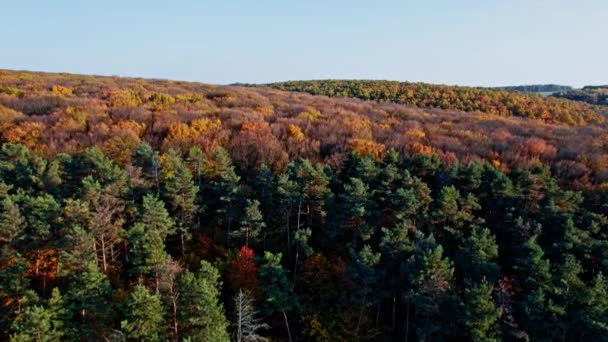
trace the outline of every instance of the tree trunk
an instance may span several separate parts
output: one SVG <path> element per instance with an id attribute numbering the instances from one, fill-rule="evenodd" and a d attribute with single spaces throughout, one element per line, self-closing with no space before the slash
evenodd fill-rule
<path id="1" fill-rule="evenodd" d="M 397 297 L 393 296 L 392 309 L 392 322 L 391 324 L 393 332 L 395 331 L 396 319 L 396 298 Z"/>
<path id="2" fill-rule="evenodd" d="M 158 267 L 155 267 L 155 283 L 156 293 L 158 296 L 160 291 L 159 288 L 159 274 Z"/>
<path id="3" fill-rule="evenodd" d="M 128 245 L 128 243 L 126 239 L 123 243 L 123 252 L 125 256 L 125 262 L 129 262 Z"/>
<path id="4" fill-rule="evenodd" d="M 101 245 L 102 261 L 102 268 L 105 274 L 106 270 L 107 272 L 107 267 L 106 252 L 104 236 L 102 234 L 100 241 Z"/>
<path id="5" fill-rule="evenodd" d="M 410 309 L 410 304 L 408 300 L 406 307 L 406 321 L 405 338 L 405 342 L 408 342 L 409 340 L 409 333 Z"/>
<path id="6" fill-rule="evenodd" d="M 232 218 L 228 217 L 228 221 L 226 235 L 226 247 L 228 247 L 230 246 L 230 242 L 231 224 L 231 219 Z"/>
<path id="7" fill-rule="evenodd" d="M 364 296 L 362 300 L 362 301 L 358 317 L 357 326 L 356 325 L 355 336 L 356 334 L 358 341 L 359 339 L 359 333 L 365 306 L 366 302 L 366 296 Z"/>
<path id="8" fill-rule="evenodd" d="M 286 214 L 286 228 L 287 242 L 288 258 L 290 258 L 291 254 L 290 234 L 290 219 L 291 211 L 292 209 L 290 204 L 290 207 L 287 213 Z"/>
<path id="9" fill-rule="evenodd" d="M 282 311 L 282 315 L 283 313 L 284 320 L 286 327 L 286 328 L 288 335 L 288 342 L 292 342 L 292 339 L 289 325 L 287 316 L 285 311 L 283 309 Z"/>
<path id="10" fill-rule="evenodd" d="M 184 233 L 182 232 L 180 232 L 180 237 L 181 249 L 181 253 L 183 257 L 185 254 L 185 250 Z"/>
<path id="11" fill-rule="evenodd" d="M 173 328 L 172 326 L 174 337 L 176 342 L 179 342 L 178 319 L 177 321 L 177 302 L 176 304 L 177 299 L 174 293 L 172 296 L 172 312 L 173 318 L 172 316 L 173 322 Z"/>
<path id="12" fill-rule="evenodd" d="M 237 333 L 236 340 L 237 342 L 241 342 L 242 340 L 242 301 L 243 299 L 241 294 L 243 293 L 239 289 L 238 306 L 236 309 L 237 315 Z"/>
<path id="13" fill-rule="evenodd" d="M 98 254 L 97 247 L 96 239 L 94 238 L 92 239 L 93 245 L 93 249 L 95 257 L 95 262 L 97 267 L 99 264 L 99 258 Z"/>
<path id="14" fill-rule="evenodd" d="M 294 288 L 295 288 L 297 275 L 297 271 L 299 255 L 299 248 L 300 247 L 296 246 L 296 250 L 294 266 L 293 277 Z"/>

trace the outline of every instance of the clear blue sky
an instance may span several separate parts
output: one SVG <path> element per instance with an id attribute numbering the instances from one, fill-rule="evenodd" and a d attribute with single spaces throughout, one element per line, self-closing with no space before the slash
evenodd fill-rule
<path id="1" fill-rule="evenodd" d="M 103 1 L 65 0 L 0 0 L 0 20 L 3 34 L 0 46 L 0 68 L 164 78 L 222 84 L 236 82 L 264 82 L 303 79 L 339 78 L 358 79 L 381 79 L 484 86 L 515 84 L 554 83 L 576 85 L 608 83 L 608 0 L 447 0 L 389 1 L 275 0 L 155 1 L 107 0 Z"/>

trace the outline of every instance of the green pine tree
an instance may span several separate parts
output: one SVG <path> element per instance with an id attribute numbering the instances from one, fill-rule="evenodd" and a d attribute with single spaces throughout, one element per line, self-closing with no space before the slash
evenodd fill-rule
<path id="1" fill-rule="evenodd" d="M 464 324 L 473 341 L 481 341 L 488 342 L 500 340 L 498 322 L 502 314 L 502 310 L 496 306 L 492 298 L 493 289 L 492 284 L 483 279 L 480 283 L 468 282 L 465 287 L 464 300 Z"/>
<path id="2" fill-rule="evenodd" d="M 241 221 L 239 229 L 232 232 L 231 235 L 236 238 L 244 240 L 244 245 L 248 247 L 250 241 L 256 246 L 259 242 L 258 240 L 266 225 L 261 212 L 259 208 L 260 202 L 256 200 L 247 200 L 247 205 L 244 216 Z"/>
<path id="3" fill-rule="evenodd" d="M 164 309 L 159 295 L 151 294 L 147 287 L 140 285 L 136 285 L 130 294 L 126 309 L 126 319 L 121 322 L 121 326 L 128 340 L 139 341 L 157 341 L 162 340 L 165 334 L 166 330 L 164 318 Z"/>
<path id="4" fill-rule="evenodd" d="M 192 341 L 229 341 L 229 336 L 227 330 L 228 322 L 224 314 L 223 306 L 219 301 L 219 296 L 221 285 L 219 281 L 219 272 L 209 263 L 202 260 L 200 269 L 196 274 L 189 272 L 184 273 L 179 281 L 178 288 L 180 294 L 178 306 L 178 318 L 181 338 L 188 338 Z"/>

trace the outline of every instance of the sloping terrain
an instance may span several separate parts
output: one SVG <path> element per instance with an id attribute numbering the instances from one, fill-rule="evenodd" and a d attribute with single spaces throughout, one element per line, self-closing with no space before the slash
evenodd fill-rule
<path id="1" fill-rule="evenodd" d="M 608 86 L 586 86 L 581 89 L 574 89 L 567 91 L 562 91 L 554 94 L 555 97 L 584 102 L 595 105 L 608 106 Z"/>
<path id="2" fill-rule="evenodd" d="M 604 117 L 598 114 L 594 108 L 588 104 L 542 96 L 538 94 L 514 92 L 492 88 L 478 88 L 389 81 L 327 80 L 317 81 L 298 81 L 268 84 L 268 86 L 283 90 L 298 91 L 331 96 L 352 97 L 383 102 L 388 101 L 425 108 L 435 108 L 450 109 L 471 112 L 481 112 L 503 116 L 515 116 L 539 120 L 549 123 L 564 123 L 572 125 L 580 125 L 590 122 L 604 122 Z"/>
<path id="3" fill-rule="evenodd" d="M 275 90 L 263 87 L 215 86 L 186 82 L 7 71 L 0 73 L 0 108 L 3 141 L 24 144 L 33 150 L 48 156 L 61 152 L 78 153 L 91 146 L 99 146 L 107 155 L 123 164 L 128 162 L 133 151 L 143 141 L 148 141 L 155 148 L 165 150 L 176 146 L 186 151 L 192 145 L 202 146 L 208 153 L 218 146 L 227 148 L 239 168 L 248 172 L 265 163 L 277 170 L 284 169 L 288 161 L 303 157 L 337 166 L 349 150 L 378 157 L 392 148 L 405 155 L 436 154 L 448 165 L 458 161 L 464 163 L 478 159 L 485 160 L 506 171 L 516 167 L 527 167 L 539 161 L 549 165 L 556 176 L 570 187 L 588 188 L 601 185 L 608 180 L 608 138 L 604 124 L 551 124 L 514 115 L 508 116 L 492 112 L 499 107 L 489 107 L 490 113 L 480 112 L 478 107 L 470 113 L 449 109 L 420 108 L 388 102 L 377 102 L 346 98 L 332 98 Z M 573 102 L 535 97 L 524 97 L 539 106 L 566 106 L 561 109 L 570 114 L 570 105 L 583 111 L 576 120 L 595 122 L 603 121 L 595 114 Z M 476 89 L 444 88 L 451 93 L 447 103 L 462 103 L 464 109 L 475 100 L 467 91 L 479 94 Z M 316 83 L 303 83 L 296 89 L 303 90 Z M 513 96 L 506 92 L 487 92 L 499 96 Z M 434 87 L 425 87 L 426 93 L 434 94 Z M 294 89 L 287 84 L 272 86 L 288 89 Z M 376 99 L 381 88 L 368 97 Z M 424 97 L 417 104 L 427 107 Z M 550 118 L 562 115 L 550 113 Z"/>
<path id="4" fill-rule="evenodd" d="M 608 334 L 608 210 L 606 205 L 608 146 L 606 127 L 593 111 L 576 112 L 576 124 L 497 112 L 461 111 L 285 91 L 264 87 L 216 86 L 186 82 L 7 71 L 0 73 L 0 340 L 125 340 L 226 341 L 246 335 L 249 340 L 296 341 L 355 341 L 604 340 Z M 534 98 L 531 111 L 558 105 L 560 118 L 575 102 Z M 463 103 L 478 90 L 459 92 Z"/>

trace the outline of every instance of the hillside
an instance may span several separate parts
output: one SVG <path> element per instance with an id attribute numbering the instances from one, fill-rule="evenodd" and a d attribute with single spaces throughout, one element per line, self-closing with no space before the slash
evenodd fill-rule
<path id="1" fill-rule="evenodd" d="M 410 95 L 422 108 L 390 101 L 394 93 L 368 93 L 375 101 L 278 90 L 271 87 L 221 86 L 175 81 L 28 72 L 2 70 L 0 82 L 0 340 L 128 340 L 227 341 L 244 336 L 280 341 L 601 340 L 608 336 L 608 196 L 608 129 L 588 106 L 569 101 L 480 89 L 414 85 L 416 91 L 429 91 L 428 96 Z M 444 98 L 447 109 L 455 103 L 463 110 L 430 108 L 435 98 Z M 527 117 L 543 108 L 557 109 L 550 116 Z M 364 82 L 328 84 L 334 90 Z M 576 124 L 560 122 L 566 112 Z"/>
<path id="2" fill-rule="evenodd" d="M 345 97 L 352 97 L 383 102 L 389 101 L 424 108 L 434 108 L 449 109 L 470 112 L 481 112 L 503 116 L 515 116 L 541 120 L 548 123 L 564 123 L 572 125 L 580 125 L 590 122 L 604 122 L 604 117 L 594 111 L 592 107 L 582 103 L 544 97 L 537 94 L 523 93 L 487 88 L 476 88 L 388 81 L 326 80 L 318 81 L 297 81 L 268 84 L 273 88 L 283 90 L 308 92 L 312 94 Z"/>
<path id="3" fill-rule="evenodd" d="M 580 101 L 595 105 L 608 106 L 608 86 L 586 86 L 581 89 L 575 89 L 567 91 L 562 91 L 552 95 L 558 98 L 562 98 L 576 101 Z"/>
<path id="4" fill-rule="evenodd" d="M 465 162 L 478 159 L 490 162 L 506 171 L 518 167 L 527 167 L 539 161 L 550 165 L 554 173 L 567 185 L 583 188 L 597 186 L 608 181 L 608 176 L 604 171 L 608 161 L 606 128 L 602 125 L 582 125 L 546 124 L 539 120 L 531 120 L 486 113 L 466 113 L 453 110 L 421 109 L 387 102 L 381 103 L 292 93 L 256 87 L 216 86 L 195 83 L 108 77 L 0 71 L 0 114 L 2 118 L 2 138 L 4 142 L 20 143 L 45 156 L 52 156 L 60 152 L 81 153 L 87 147 L 98 146 L 112 159 L 124 164 L 128 162 L 132 153 L 142 141 L 147 141 L 156 149 L 166 151 L 171 148 L 181 148 L 183 152 L 193 145 L 202 146 L 209 154 L 218 146 L 226 147 L 240 169 L 250 173 L 262 163 L 282 171 L 288 162 L 301 157 L 337 166 L 349 151 L 381 157 L 389 148 L 410 155 L 437 153 L 444 163 Z"/>
<path id="5" fill-rule="evenodd" d="M 514 86 L 498 87 L 495 89 L 510 91 L 514 91 L 528 93 L 538 93 L 544 95 L 548 95 L 559 92 L 564 92 L 569 91 L 574 89 L 570 86 L 559 85 L 551 84 L 540 84 L 536 85 L 528 85 Z"/>

